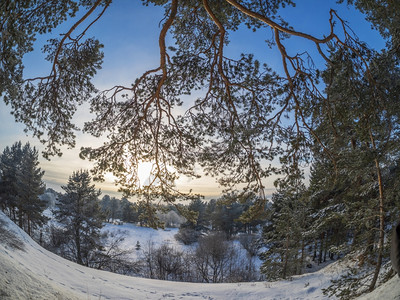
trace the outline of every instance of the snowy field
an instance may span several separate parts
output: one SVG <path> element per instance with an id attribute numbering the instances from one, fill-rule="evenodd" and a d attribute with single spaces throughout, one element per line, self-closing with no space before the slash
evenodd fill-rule
<path id="1" fill-rule="evenodd" d="M 151 228 L 141 227 L 128 223 L 121 225 L 115 225 L 107 223 L 102 229 L 101 232 L 107 232 L 117 236 L 121 236 L 125 239 L 121 243 L 120 247 L 123 249 L 130 250 L 131 252 L 130 256 L 135 259 L 141 255 L 145 249 L 148 249 L 149 244 L 153 244 L 155 248 L 159 247 L 163 244 L 167 244 L 173 247 L 178 250 L 183 250 L 189 248 L 177 242 L 174 236 L 178 232 L 178 228 L 169 228 L 165 230 L 161 229 L 156 230 Z M 140 245 L 140 250 L 134 249 L 138 241 Z"/>
<path id="2" fill-rule="evenodd" d="M 66 260 L 42 248 L 25 233 L 9 220 L 4 214 L 0 211 L 0 299 L 124 299 L 227 299 L 231 300 L 238 299 L 252 300 L 259 299 L 329 299 L 322 294 L 321 288 L 329 286 L 330 280 L 341 274 L 341 269 L 337 263 L 332 264 L 320 271 L 295 277 L 290 281 L 225 284 L 206 284 L 163 281 L 125 276 L 87 268 Z M 361 299 L 400 299 L 400 283 L 398 278 L 396 277 L 370 295 Z M 148 233 L 141 230 L 143 237 L 137 235 L 126 238 L 127 243 L 133 237 L 133 245 L 139 240 L 144 242 L 149 235 L 154 243 L 162 242 L 159 235 L 171 234 L 171 243 L 175 243 L 173 238 L 174 230 L 163 232 L 150 229 Z M 126 230 L 125 226 L 134 226 L 129 224 L 120 226 L 112 225 L 108 226 L 110 230 Z"/>
<path id="3" fill-rule="evenodd" d="M 177 228 L 156 229 L 137 226 L 129 223 L 125 223 L 122 225 L 115 225 L 108 223 L 102 228 L 101 232 L 107 232 L 116 236 L 120 236 L 124 238 L 120 245 L 120 249 L 129 250 L 130 252 L 129 256 L 134 260 L 143 258 L 143 252 L 149 249 L 150 244 L 152 244 L 154 248 L 159 248 L 161 245 L 166 244 L 181 252 L 193 249 L 194 245 L 185 245 L 177 241 L 174 236 L 178 233 L 179 229 Z M 247 252 L 236 239 L 234 242 L 234 247 L 241 257 L 246 257 Z M 254 257 L 253 262 L 258 270 L 262 262 L 258 257 Z M 134 249 L 138 241 L 140 245 L 140 250 Z"/>
<path id="4" fill-rule="evenodd" d="M 162 229 L 155 230 L 155 229 L 144 227 L 140 227 L 130 223 L 125 223 L 122 225 L 115 225 L 108 223 L 102 228 L 102 232 L 108 231 L 109 233 L 118 234 L 124 236 L 125 240 L 123 242 L 124 248 L 134 247 L 138 240 L 142 247 L 147 243 L 152 242 L 156 246 L 160 246 L 161 244 L 166 243 L 172 246 L 176 247 L 180 247 L 182 245 L 175 240 L 174 235 L 178 233 L 178 228 L 168 228 L 164 230 Z"/>

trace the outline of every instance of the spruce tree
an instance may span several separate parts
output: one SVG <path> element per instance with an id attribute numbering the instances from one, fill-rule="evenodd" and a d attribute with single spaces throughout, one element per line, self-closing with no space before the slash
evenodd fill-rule
<path id="1" fill-rule="evenodd" d="M 31 148 L 28 142 L 22 149 L 23 154 L 21 162 L 21 169 L 19 173 L 18 187 L 19 185 L 18 194 L 18 208 L 21 213 L 21 216 L 26 218 L 25 222 L 27 226 L 26 230 L 30 236 L 32 233 L 32 229 L 43 224 L 46 220 L 46 217 L 42 213 L 46 207 L 46 203 L 38 197 L 45 192 L 45 186 L 42 180 L 44 173 L 38 166 L 39 165 L 38 158 L 38 152 L 36 148 Z M 22 217 L 20 219 L 20 227 L 22 224 Z"/>
<path id="2" fill-rule="evenodd" d="M 65 226 L 65 232 L 72 244 L 73 252 L 72 257 L 77 263 L 89 266 L 92 258 L 96 251 L 101 249 L 100 239 L 100 230 L 102 227 L 102 221 L 104 217 L 101 212 L 99 199 L 100 191 L 95 189 L 95 186 L 91 184 L 91 177 L 88 171 L 84 170 L 76 171 L 69 177 L 68 184 L 61 188 L 66 192 L 60 197 L 58 209 L 55 213 L 57 220 Z"/>
<path id="3" fill-rule="evenodd" d="M 122 221 L 132 223 L 134 223 L 138 221 L 138 214 L 137 207 L 136 203 L 133 203 L 126 199 L 127 198 L 122 198 L 120 202 L 121 212 L 121 217 Z"/>
<path id="4" fill-rule="evenodd" d="M 2 210 L 8 212 L 8 214 L 15 223 L 17 220 L 17 213 L 16 206 L 17 208 L 18 186 L 18 177 L 20 173 L 20 168 L 22 157 L 22 145 L 20 141 L 15 143 L 10 147 L 7 146 L 4 150 L 0 158 L 1 179 L 0 182 L 0 198 Z"/>
<path id="5" fill-rule="evenodd" d="M 120 212 L 119 214 L 120 204 L 118 198 L 112 197 L 110 202 L 110 206 L 109 206 L 111 218 L 111 222 L 114 222 L 115 219 L 120 218 Z"/>
<path id="6" fill-rule="evenodd" d="M 9 216 L 22 228 L 31 235 L 34 228 L 43 224 L 46 219 L 42 214 L 46 206 L 45 202 L 38 197 L 44 192 L 45 187 L 42 179 L 44 172 L 39 167 L 38 156 L 38 152 L 35 147 L 32 148 L 28 142 L 23 147 L 20 141 L 15 143 L 10 147 L 6 147 L 0 157 L 0 202 L 3 210 L 8 212 Z"/>
<path id="7" fill-rule="evenodd" d="M 301 274 L 303 268 L 305 263 L 305 250 L 309 238 L 306 233 L 308 230 L 309 205 L 308 200 L 305 196 L 305 187 L 299 178 L 287 178 L 278 182 L 278 191 L 272 195 L 272 204 L 267 221 L 267 225 L 263 227 L 262 241 L 266 249 L 260 256 L 263 261 L 261 268 L 261 272 L 270 280 L 289 277 L 293 275 Z"/>

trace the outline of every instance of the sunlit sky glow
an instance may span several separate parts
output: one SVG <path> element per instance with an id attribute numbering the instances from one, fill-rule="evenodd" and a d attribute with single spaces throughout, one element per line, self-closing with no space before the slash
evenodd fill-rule
<path id="1" fill-rule="evenodd" d="M 104 52 L 105 56 L 102 70 L 99 71 L 94 81 L 98 89 L 110 88 L 116 84 L 128 85 L 144 72 L 158 65 L 159 61 L 158 37 L 160 29 L 159 25 L 163 15 L 162 9 L 142 6 L 141 1 L 123 0 L 115 0 L 100 21 L 94 25 L 88 33 L 88 36 L 96 36 L 104 45 Z M 384 42 L 365 20 L 364 16 L 354 10 L 343 5 L 338 6 L 334 0 L 300 0 L 296 8 L 287 8 L 281 13 L 296 30 L 306 32 L 321 37 L 329 31 L 329 9 L 333 8 L 338 10 L 340 16 L 348 22 L 359 38 L 378 50 L 384 47 Z M 44 179 L 47 186 L 61 192 L 60 185 L 65 185 L 72 172 L 81 169 L 91 169 L 92 163 L 79 159 L 79 149 L 83 146 L 100 146 L 103 141 L 77 132 L 77 145 L 75 149 L 69 149 L 63 148 L 63 156 L 54 158 L 50 161 L 40 158 L 41 167 L 45 172 Z M 270 31 L 252 33 L 244 29 L 230 35 L 231 42 L 225 52 L 226 56 L 237 57 L 242 53 L 254 53 L 256 58 L 266 63 L 276 71 L 282 72 L 279 50 L 268 48 L 264 41 L 270 37 Z M 23 132 L 24 125 L 16 123 L 10 113 L 10 108 L 0 101 L 0 119 L 3 123 L 0 127 L 0 151 L 18 141 L 29 142 L 40 150 L 44 148 L 35 139 Z M 191 189 L 196 193 L 201 193 L 207 198 L 218 197 L 222 190 L 213 178 L 203 177 L 201 179 L 191 180 L 184 177 L 177 182 L 177 186 L 184 191 Z M 50 69 L 49 63 L 44 60 L 44 56 L 39 50 L 26 56 L 25 77 L 47 75 Z M 112 181 L 112 176 L 107 173 L 105 182 L 96 184 L 106 194 L 121 197 Z M 302 52 L 309 49 L 311 44 L 302 40 L 293 38 L 285 42 L 288 50 L 297 49 L 296 52 Z M 76 123 L 81 126 L 86 121 L 91 119 L 87 107 L 83 106 L 75 116 Z M 139 174 L 141 182 L 148 178 L 145 173 L 149 171 L 149 166 L 142 166 Z M 273 179 L 266 181 L 266 194 L 271 194 L 273 190 Z M 38 38 L 36 49 L 40 49 L 49 36 Z M 65 31 L 73 23 L 70 22 L 52 34 L 59 34 Z M 85 13 L 81 11 L 78 17 Z"/>

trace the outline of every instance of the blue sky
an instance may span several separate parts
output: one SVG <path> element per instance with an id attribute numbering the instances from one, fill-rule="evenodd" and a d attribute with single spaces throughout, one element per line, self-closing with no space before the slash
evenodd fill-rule
<path id="1" fill-rule="evenodd" d="M 104 52 L 105 56 L 102 70 L 99 71 L 94 81 L 99 89 L 108 88 L 118 84 L 129 85 L 138 76 L 148 69 L 158 66 L 158 38 L 163 11 L 159 8 L 141 6 L 141 1 L 135 0 L 115 0 L 100 21 L 94 25 L 87 35 L 97 37 L 104 45 Z M 296 30 L 306 32 L 321 37 L 325 33 L 329 33 L 329 8 L 337 9 L 342 18 L 348 21 L 350 26 L 360 38 L 376 49 L 380 49 L 384 46 L 384 42 L 365 20 L 363 15 L 344 5 L 338 5 L 332 0 L 299 0 L 296 8 L 289 7 L 282 11 L 282 16 L 287 19 Z M 45 171 L 44 179 L 47 186 L 61 191 L 60 186 L 66 184 L 68 177 L 74 171 L 82 168 L 88 169 L 92 166 L 89 162 L 80 160 L 78 156 L 80 146 L 101 145 L 102 140 L 91 137 L 78 133 L 76 149 L 64 149 L 64 155 L 60 158 L 53 158 L 50 162 L 40 158 L 41 166 Z M 264 41 L 272 35 L 270 31 L 260 31 L 253 33 L 246 30 L 240 30 L 230 35 L 231 41 L 225 53 L 229 56 L 237 56 L 241 53 L 254 53 L 256 58 L 266 63 L 278 72 L 282 71 L 280 55 L 276 49 L 269 49 Z M 24 126 L 15 122 L 8 107 L 0 100 L 0 119 L 3 123 L 0 127 L 0 151 L 18 140 L 29 142 L 41 150 L 42 146 L 33 138 L 23 132 Z M 49 71 L 50 67 L 40 50 L 41 46 L 51 36 L 39 37 L 35 47 L 39 50 L 29 54 L 25 58 L 26 67 L 25 72 L 26 76 L 33 76 L 46 75 Z M 183 180 L 177 183 L 184 189 L 192 189 L 209 197 L 217 197 L 221 190 L 211 177 L 193 181 Z M 313 54 L 312 43 L 299 39 L 293 38 L 285 42 L 289 51 L 301 52 L 308 49 Z M 109 181 L 97 185 L 106 194 L 117 195 L 116 188 L 109 177 Z M 87 108 L 82 107 L 78 112 L 75 118 L 76 122 L 81 125 L 90 118 Z M 51 34 L 57 35 L 65 31 L 72 22 L 63 25 L 60 29 Z M 269 192 L 273 191 L 271 178 L 266 184 Z M 84 12 L 80 12 L 77 16 L 81 16 Z"/>

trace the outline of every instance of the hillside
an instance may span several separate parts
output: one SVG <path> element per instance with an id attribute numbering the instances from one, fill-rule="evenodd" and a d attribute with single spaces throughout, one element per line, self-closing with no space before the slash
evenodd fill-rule
<path id="1" fill-rule="evenodd" d="M 358 298 L 358 300 L 377 300 L 375 299 L 384 300 L 389 300 L 400 299 L 400 280 L 398 276 L 396 276 L 381 286 L 377 288 L 372 292 L 368 294 L 366 294 Z"/>
<path id="2" fill-rule="evenodd" d="M 0 268 L 2 272 L 0 279 L 0 299 L 231 299 L 327 299 L 321 292 L 321 288 L 328 286 L 330 279 L 339 275 L 341 269 L 334 263 L 321 271 L 296 277 L 291 281 L 283 281 L 271 283 L 262 282 L 248 283 L 213 284 L 184 283 L 154 280 L 125 276 L 87 268 L 66 260 L 44 249 L 0 212 Z M 384 295 L 385 286 L 375 291 L 380 299 L 393 299 L 393 292 Z M 396 278 L 386 284 L 389 288 L 400 290 Z M 366 299 L 378 299 L 376 298 L 362 298 Z"/>

